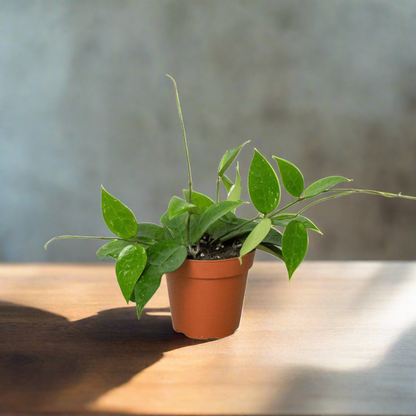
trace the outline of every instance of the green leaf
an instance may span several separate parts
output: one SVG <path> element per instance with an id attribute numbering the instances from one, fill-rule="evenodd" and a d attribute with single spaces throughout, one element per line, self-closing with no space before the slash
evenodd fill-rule
<path id="1" fill-rule="evenodd" d="M 272 227 L 269 232 L 263 240 L 261 244 L 266 243 L 281 246 L 282 244 L 282 236 L 281 232 L 277 230 Z"/>
<path id="2" fill-rule="evenodd" d="M 250 166 L 248 178 L 248 190 L 253 204 L 258 211 L 264 214 L 269 214 L 277 207 L 280 201 L 280 186 L 278 178 L 273 168 L 267 160 L 255 149 L 255 152 Z"/>
<path id="3" fill-rule="evenodd" d="M 228 234 L 221 238 L 221 241 L 226 241 L 241 235 L 243 240 L 245 234 L 247 234 L 253 230 L 257 226 L 259 222 L 251 222 L 246 224 L 239 228 L 235 227 L 235 230 L 231 229 Z M 270 228 L 269 232 L 263 240 L 265 242 L 281 246 L 282 240 L 282 234 L 277 230 L 273 228 Z M 248 220 L 239 219 L 242 221 L 239 225 L 241 226 L 241 224 Z"/>
<path id="4" fill-rule="evenodd" d="M 224 173 L 221 177 L 221 180 L 227 192 L 227 194 L 229 193 L 231 189 L 234 184 Z"/>
<path id="5" fill-rule="evenodd" d="M 138 227 L 136 219 L 133 213 L 126 205 L 106 191 L 102 185 L 102 200 L 101 198 L 102 214 L 105 222 L 108 228 L 116 235 L 122 238 L 126 238 L 127 239 L 135 236 Z"/>
<path id="6" fill-rule="evenodd" d="M 210 226 L 212 224 L 217 220 L 240 205 L 244 203 L 244 201 L 221 201 L 212 205 L 202 214 L 196 229 L 191 229 L 191 244 L 193 244 L 200 239 Z"/>
<path id="7" fill-rule="evenodd" d="M 194 191 L 192 191 L 192 204 L 196 205 L 199 209 L 201 214 L 205 212 L 207 208 L 214 204 L 214 202 L 211 198 L 204 194 Z M 189 202 L 189 190 L 183 190 L 183 192 L 186 202 Z"/>
<path id="8" fill-rule="evenodd" d="M 171 272 L 175 270 L 180 267 L 185 260 L 187 256 L 187 251 L 186 247 L 177 243 L 173 241 L 165 241 L 156 244 L 148 248 L 147 252 L 148 258 L 148 265 L 157 266 L 159 271 L 163 274 Z"/>
<path id="9" fill-rule="evenodd" d="M 238 156 L 241 150 L 246 144 L 250 142 L 251 141 L 246 141 L 246 142 L 242 144 L 236 148 L 226 151 L 219 165 L 218 172 L 218 176 L 221 177 L 227 170 Z"/>
<path id="10" fill-rule="evenodd" d="M 159 225 L 151 223 L 139 223 L 138 226 L 138 230 L 135 236 L 139 239 L 146 239 L 144 238 L 150 239 L 151 244 L 153 244 L 157 242 L 165 240 L 165 235 L 163 227 L 160 227 Z"/>
<path id="11" fill-rule="evenodd" d="M 161 217 L 160 221 L 163 226 L 165 230 L 165 236 L 167 240 L 173 240 L 180 244 L 187 246 L 187 232 L 185 223 L 188 215 L 187 213 L 183 213 L 169 220 L 169 214 L 167 210 Z M 195 224 L 196 223 L 191 221 L 191 224 Z M 191 220 L 194 218 L 191 216 Z"/>
<path id="12" fill-rule="evenodd" d="M 200 212 L 199 208 L 195 205 L 185 201 L 175 196 L 170 200 L 168 208 L 169 218 L 170 219 L 171 219 L 180 214 L 184 212 L 192 211 L 193 213 L 197 214 L 201 213 Z"/>
<path id="13" fill-rule="evenodd" d="M 313 183 L 307 188 L 302 196 L 304 198 L 311 198 L 323 192 L 333 186 L 341 182 L 348 181 L 348 182 L 353 181 L 342 176 L 329 176 L 331 177 L 326 177 L 319 180 Z"/>
<path id="14" fill-rule="evenodd" d="M 140 244 L 134 244 L 126 247 L 122 250 L 118 257 L 115 270 L 116 270 L 117 280 L 123 295 L 127 302 L 128 303 L 134 289 L 135 285 L 146 265 L 147 257 L 145 249 Z"/>
<path id="15" fill-rule="evenodd" d="M 280 259 L 281 260 L 283 260 L 283 257 L 281 248 L 274 245 L 273 244 L 265 243 L 262 242 L 262 243 L 257 246 L 257 249 L 272 255 Z"/>
<path id="16" fill-rule="evenodd" d="M 241 180 L 239 169 L 239 164 L 237 161 L 236 174 L 236 178 L 235 183 L 231 188 L 228 194 L 227 200 L 230 201 L 236 201 L 240 200 L 241 195 L 242 191 Z"/>
<path id="17" fill-rule="evenodd" d="M 147 251 L 148 258 L 147 265 L 142 275 L 135 285 L 134 292 L 134 296 L 136 303 L 136 308 L 138 317 L 139 319 L 144 307 L 154 294 L 160 285 L 162 275 L 175 270 L 181 266 L 187 257 L 187 248 L 172 241 L 164 241 L 156 244 L 150 247 Z"/>
<path id="18" fill-rule="evenodd" d="M 312 221 L 305 217 L 300 215 L 289 213 L 291 214 L 282 214 L 272 217 L 272 222 L 274 226 L 279 226 L 286 227 L 293 218 L 296 217 L 296 220 L 300 222 L 308 229 L 310 229 L 322 235 L 323 234 L 319 229 Z"/>
<path id="19" fill-rule="evenodd" d="M 130 242 L 125 241 L 121 240 L 115 240 L 101 247 L 96 253 L 97 257 L 102 260 L 106 257 L 110 257 L 116 259 L 117 259 L 122 250 L 127 246 L 132 245 L 132 243 Z"/>
<path id="20" fill-rule="evenodd" d="M 263 218 L 251 232 L 245 240 L 242 247 L 240 251 L 240 257 L 239 255 L 240 264 L 242 261 L 242 256 L 250 252 L 258 246 L 268 234 L 270 230 L 272 223 L 270 218 Z"/>
<path id="21" fill-rule="evenodd" d="M 161 281 L 163 274 L 157 272 L 156 268 L 150 267 L 145 270 L 143 274 L 137 282 L 134 288 L 134 299 L 136 303 L 137 316 L 139 320 L 145 306 L 153 296 L 159 287 L 161 283 Z"/>
<path id="22" fill-rule="evenodd" d="M 294 220 L 287 225 L 283 235 L 282 246 L 282 252 L 283 256 L 289 276 L 289 282 L 294 272 L 304 259 L 306 255 L 308 247 L 308 235 L 305 226 L 300 221 Z"/>
<path id="23" fill-rule="evenodd" d="M 228 232 L 232 228 L 234 228 L 236 224 L 239 224 L 239 218 L 234 215 L 231 211 L 220 218 L 210 225 L 206 232 L 214 239 L 219 238 Z"/>
<path id="24" fill-rule="evenodd" d="M 300 170 L 292 163 L 284 159 L 273 156 L 279 167 L 280 172 L 283 184 L 287 192 L 291 195 L 295 197 L 299 197 L 302 193 L 304 189 L 304 179 L 302 174 Z"/>

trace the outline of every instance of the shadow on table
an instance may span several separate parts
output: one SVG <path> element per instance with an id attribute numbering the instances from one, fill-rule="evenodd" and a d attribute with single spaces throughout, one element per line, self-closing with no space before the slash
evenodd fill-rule
<path id="1" fill-rule="evenodd" d="M 272 413 L 277 411 L 290 414 L 393 414 L 416 415 L 416 325 L 403 333 L 397 341 L 377 365 L 361 369 L 348 371 L 323 369 L 315 367 L 306 367 L 292 368 L 293 377 L 287 381 L 287 393 L 277 401 L 269 404 L 265 411 Z"/>
<path id="2" fill-rule="evenodd" d="M 82 320 L 71 322 L 64 317 L 41 310 L 10 303 L 0 302 L 0 411 L 28 411 L 51 410 L 62 411 L 74 409 L 81 409 L 105 393 L 127 382 L 133 377 L 161 359 L 165 352 L 205 342 L 193 340 L 173 331 L 168 308 L 162 309 L 146 309 L 138 323 L 135 308 L 123 308 L 107 310 Z"/>

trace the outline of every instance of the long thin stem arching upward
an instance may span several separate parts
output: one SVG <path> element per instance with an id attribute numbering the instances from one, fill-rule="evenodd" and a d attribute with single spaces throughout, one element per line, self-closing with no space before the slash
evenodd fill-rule
<path id="1" fill-rule="evenodd" d="M 174 78 L 168 74 L 165 75 L 170 78 L 172 81 L 174 85 L 176 97 L 178 111 L 181 123 L 184 143 L 188 172 L 189 197 L 189 203 L 192 203 L 192 179 L 189 152 L 187 144 L 185 128 L 182 114 L 179 96 L 176 82 Z"/>

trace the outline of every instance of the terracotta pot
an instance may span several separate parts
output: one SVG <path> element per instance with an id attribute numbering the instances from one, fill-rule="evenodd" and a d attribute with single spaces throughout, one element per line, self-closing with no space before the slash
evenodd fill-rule
<path id="1" fill-rule="evenodd" d="M 197 260 L 186 260 L 182 266 L 173 272 L 166 274 L 173 326 L 174 330 L 184 334 L 189 338 L 200 339 L 222 338 L 233 334 L 239 328 L 245 292 L 248 271 L 252 266 L 254 260 L 255 250 L 243 256 L 242 266 L 237 258 L 205 261 Z"/>

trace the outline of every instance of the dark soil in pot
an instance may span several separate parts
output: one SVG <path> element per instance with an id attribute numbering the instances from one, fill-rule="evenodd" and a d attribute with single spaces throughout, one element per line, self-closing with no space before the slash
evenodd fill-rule
<path id="1" fill-rule="evenodd" d="M 239 256 L 242 243 L 239 239 L 234 238 L 224 242 L 218 240 L 214 241 L 212 237 L 207 234 L 203 234 L 205 235 L 200 239 L 198 243 L 193 246 L 193 249 L 199 250 L 195 258 L 189 253 L 187 259 L 198 260 L 221 260 L 233 258 Z"/>

